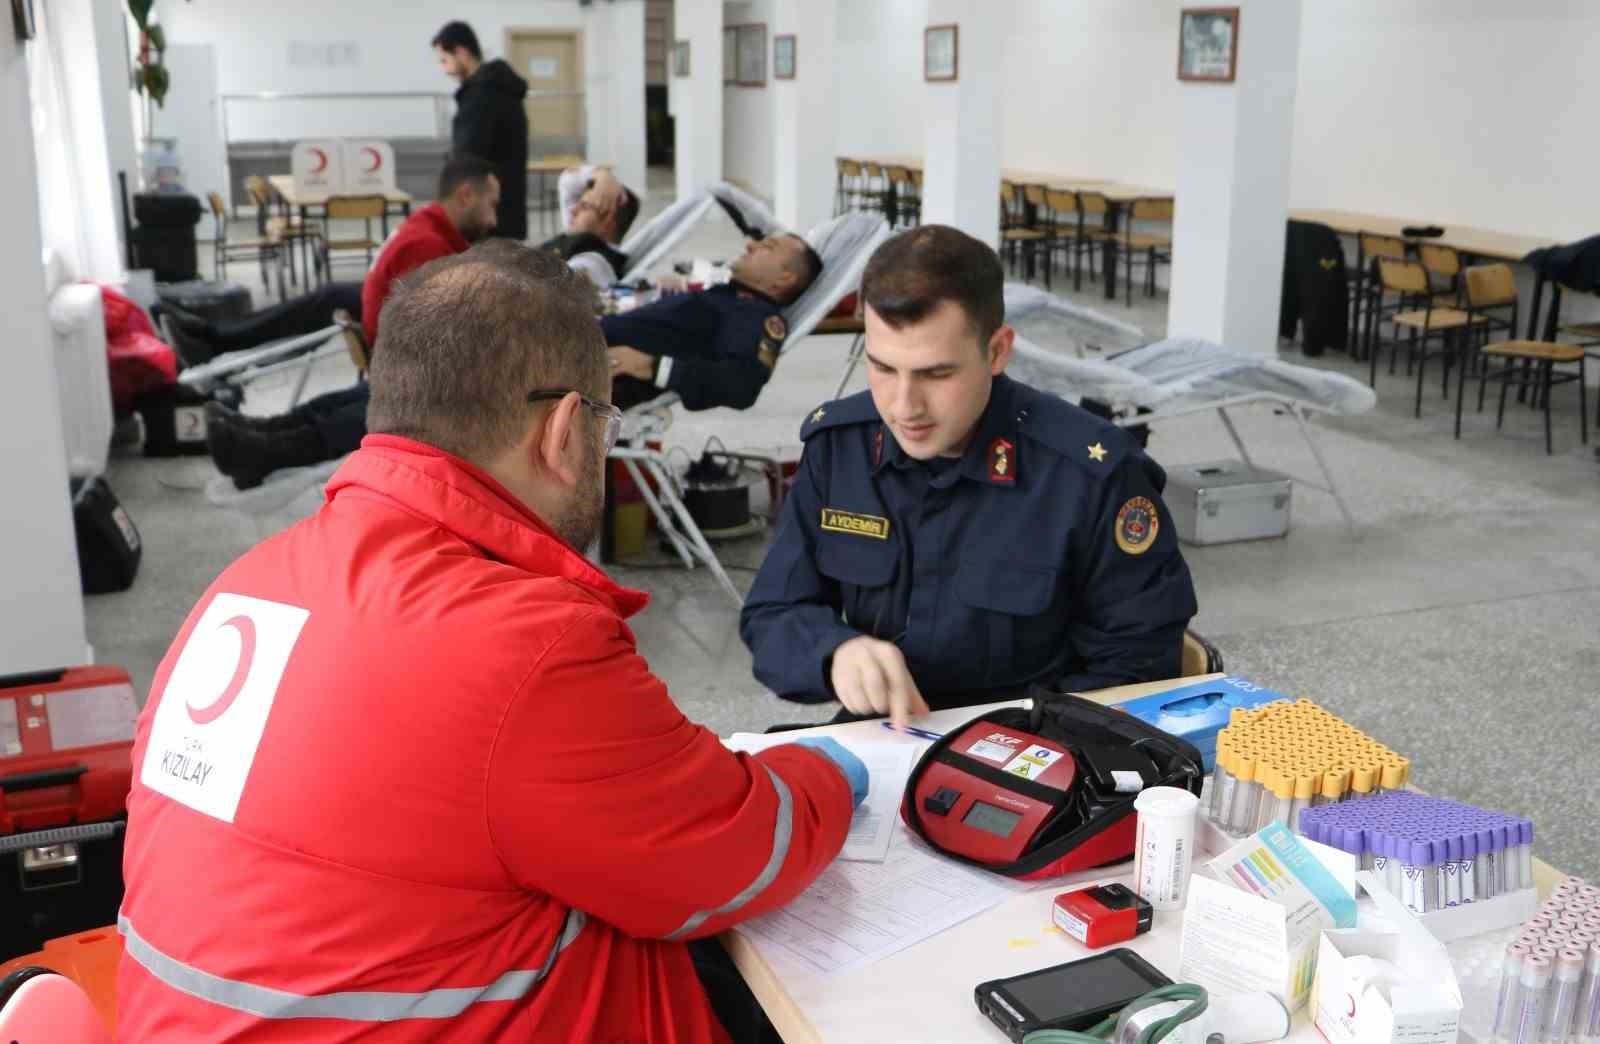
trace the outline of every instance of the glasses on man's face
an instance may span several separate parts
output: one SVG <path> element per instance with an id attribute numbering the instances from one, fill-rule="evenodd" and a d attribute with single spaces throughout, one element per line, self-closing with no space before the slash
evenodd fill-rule
<path id="1" fill-rule="evenodd" d="M 528 392 L 527 400 L 530 403 L 561 399 L 570 394 L 578 394 L 583 404 L 597 415 L 605 418 L 604 452 L 608 454 L 615 445 L 620 435 L 623 417 L 623 411 L 616 405 L 599 401 L 576 392 L 572 389 L 547 389 Z"/>

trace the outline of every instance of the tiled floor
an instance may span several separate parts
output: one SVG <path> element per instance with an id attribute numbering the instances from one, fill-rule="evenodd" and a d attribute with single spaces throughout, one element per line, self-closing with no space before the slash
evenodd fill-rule
<path id="1" fill-rule="evenodd" d="M 1374 413 L 1317 423 L 1323 447 L 1360 521 L 1357 535 L 1348 533 L 1329 496 L 1302 486 L 1294 490 L 1292 530 L 1285 539 L 1188 549 L 1202 604 L 1193 626 L 1221 647 L 1229 668 L 1287 693 L 1317 699 L 1415 760 L 1418 784 L 1433 791 L 1534 817 L 1540 855 L 1565 869 L 1600 877 L 1600 798 L 1588 779 L 1600 757 L 1600 468 L 1578 438 L 1576 394 L 1557 394 L 1555 455 L 1545 456 L 1537 413 L 1510 408 L 1504 432 L 1495 433 L 1492 412 L 1469 416 L 1460 442 L 1451 436 L 1450 403 L 1428 398 L 1422 421 L 1412 419 L 1409 381 L 1384 376 Z M 102 659 L 129 667 L 143 690 L 187 609 L 216 572 L 256 541 L 316 508 L 315 492 L 265 518 L 211 508 L 201 490 L 213 473 L 204 458 L 163 462 L 119 455 L 110 479 L 145 535 L 142 575 L 129 593 L 89 599 L 91 634 Z M 782 705 L 751 680 L 749 655 L 736 635 L 736 608 L 703 570 L 685 571 L 664 555 L 614 570 L 621 581 L 652 591 L 654 602 L 634 622 L 643 652 L 688 715 L 723 733 L 827 716 L 832 708 Z M 802 416 L 832 394 L 845 358 L 847 339 L 815 336 L 789 354 L 753 410 L 680 414 L 667 440 L 696 454 L 713 434 L 733 448 L 794 446 Z M 1290 420 L 1258 408 L 1239 412 L 1238 424 L 1259 465 L 1311 476 L 1315 465 Z M 1159 425 L 1150 452 L 1168 465 L 1236 455 L 1216 417 L 1199 415 Z M 716 211 L 681 247 L 678 256 L 726 257 L 738 249 L 736 230 Z M 1078 299 L 1158 334 L 1165 333 L 1165 298 L 1107 304 L 1088 286 Z M 765 538 L 752 538 L 721 548 L 736 582 L 745 587 L 763 555 Z M 247 408 L 256 413 L 281 409 L 288 385 L 252 390 Z M 347 362 L 321 364 L 313 386 L 334 387 L 350 379 Z M 1311 364 L 1357 373 L 1341 354 Z M 666 203 L 669 181 L 647 201 L 647 213 Z M 1304 361 L 1288 346 L 1282 358 Z"/>

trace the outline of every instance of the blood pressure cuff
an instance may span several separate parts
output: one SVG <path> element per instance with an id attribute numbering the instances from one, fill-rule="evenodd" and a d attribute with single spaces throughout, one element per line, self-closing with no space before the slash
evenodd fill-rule
<path id="1" fill-rule="evenodd" d="M 910 775 L 900 809 L 901 818 L 914 833 L 948 858 L 1010 877 L 1027 880 L 1046 879 L 1122 861 L 1133 856 L 1136 834 L 1135 791 L 1125 785 L 1131 771 L 1139 772 L 1141 789 L 1156 786 L 1176 787 L 1200 795 L 1204 772 L 1201 754 L 1194 746 L 1122 711 L 1078 697 L 1034 687 L 1028 691 L 1033 706 L 995 709 L 949 730 L 924 753 Z M 915 795 L 924 773 L 933 765 L 961 757 L 949 749 L 974 723 L 982 721 L 1030 733 L 1071 751 L 1079 769 L 1066 807 L 1049 821 L 1017 861 L 1001 864 L 979 861 L 932 840 L 925 828 Z"/>

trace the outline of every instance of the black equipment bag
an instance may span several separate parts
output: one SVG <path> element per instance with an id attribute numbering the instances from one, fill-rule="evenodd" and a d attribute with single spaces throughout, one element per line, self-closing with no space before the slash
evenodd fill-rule
<path id="1" fill-rule="evenodd" d="M 48 940 L 113 924 L 125 893 L 122 871 L 126 819 L 120 819 L 22 835 L 0 836 L 0 962 L 40 950 Z M 49 843 L 54 837 L 69 838 L 78 850 L 64 859 L 62 851 Z"/>
<path id="2" fill-rule="evenodd" d="M 147 392 L 135 401 L 135 408 L 144 420 L 144 456 L 151 457 L 200 456 L 208 453 L 205 403 L 216 400 L 235 408 L 242 397 L 231 386 L 220 386 L 227 391 L 223 394 L 201 392 L 183 384 L 173 384 Z"/>
<path id="3" fill-rule="evenodd" d="M 127 589 L 134 581 L 142 555 L 142 542 L 134 523 L 102 476 L 71 479 L 71 494 L 82 590 L 86 594 L 108 593 Z"/>

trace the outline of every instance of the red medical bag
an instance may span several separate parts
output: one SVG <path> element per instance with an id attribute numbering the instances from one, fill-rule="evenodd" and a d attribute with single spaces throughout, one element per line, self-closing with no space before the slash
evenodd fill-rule
<path id="1" fill-rule="evenodd" d="M 34 675 L 0 678 L 0 960 L 40 949 L 48 938 L 113 923 L 123 895 L 122 858 L 127 799 L 132 779 L 131 750 L 137 710 L 128 672 L 109 666 L 90 666 Z"/>

